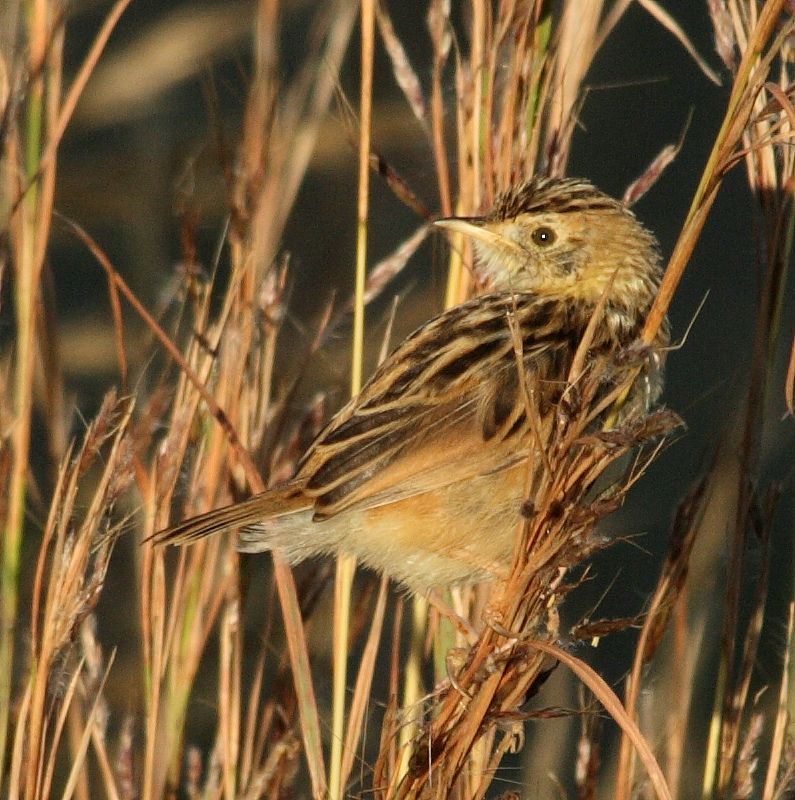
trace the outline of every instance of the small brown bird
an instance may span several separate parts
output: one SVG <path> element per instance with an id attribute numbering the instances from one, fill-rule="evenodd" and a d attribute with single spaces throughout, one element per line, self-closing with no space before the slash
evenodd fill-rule
<path id="1" fill-rule="evenodd" d="M 239 550 L 250 552 L 278 549 L 293 563 L 321 554 L 351 553 L 367 566 L 380 570 L 414 590 L 499 578 L 509 569 L 522 506 L 528 461 L 538 449 L 538 432 L 526 414 L 528 395 L 538 406 L 538 417 L 549 429 L 580 340 L 601 299 L 601 315 L 589 348 L 590 358 L 614 355 L 636 342 L 660 279 L 657 241 L 624 205 L 582 180 L 535 177 L 500 196 L 491 212 L 481 217 L 441 219 L 436 225 L 471 236 L 476 248 L 478 278 L 488 291 L 433 318 L 405 339 L 385 360 L 359 394 L 340 410 L 309 448 L 292 480 L 241 502 L 187 520 L 154 536 L 158 543 L 184 543 L 230 528 L 240 529 Z M 650 349 L 629 401 L 649 406 L 658 398 L 662 383 L 660 347 Z M 516 330 L 520 335 L 524 375 L 518 373 Z M 614 370 L 616 384 L 630 373 Z M 662 332 L 656 345 L 665 346 L 668 334 Z"/>

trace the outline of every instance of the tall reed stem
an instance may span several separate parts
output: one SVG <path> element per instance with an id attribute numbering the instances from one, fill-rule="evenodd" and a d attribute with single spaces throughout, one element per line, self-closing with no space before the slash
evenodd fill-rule
<path id="1" fill-rule="evenodd" d="M 361 75 L 356 262 L 350 396 L 356 396 L 361 389 L 363 368 L 364 318 L 369 202 L 369 183 L 371 135 L 374 41 L 375 31 L 375 0 L 361 0 Z M 341 554 L 337 561 L 335 576 L 333 650 L 332 741 L 330 771 L 330 799 L 337 800 L 343 796 L 342 771 L 345 730 L 347 671 L 352 586 L 356 565 L 355 557 Z"/>
<path id="2" fill-rule="evenodd" d="M 29 48 L 29 72 L 34 77 L 29 89 L 25 130 L 23 182 L 17 187 L 27 191 L 16 212 L 12 225 L 15 230 L 15 265 L 14 300 L 16 316 L 16 337 L 13 399 L 14 421 L 12 436 L 12 463 L 9 492 L 7 527 L 3 538 L 2 573 L 0 580 L 0 729 L 0 787 L 3 782 L 4 761 L 10 716 L 10 699 L 14 657 L 14 640 L 18 606 L 18 583 L 21 546 L 24 530 L 30 440 L 36 337 L 36 308 L 43 255 L 43 248 L 39 239 L 41 234 L 40 203 L 42 195 L 34 178 L 39 168 L 45 113 L 45 64 L 49 9 L 47 4 L 30 0 L 26 5 Z"/>

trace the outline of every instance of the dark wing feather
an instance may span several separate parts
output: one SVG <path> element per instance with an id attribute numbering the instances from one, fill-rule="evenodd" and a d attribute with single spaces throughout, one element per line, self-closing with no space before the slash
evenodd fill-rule
<path id="1" fill-rule="evenodd" d="M 182 545 L 191 543 L 205 537 L 228 529 L 241 527 L 291 514 L 309 507 L 309 503 L 298 485 L 294 481 L 285 485 L 264 491 L 245 500 L 189 518 L 170 528 L 156 532 L 149 538 L 157 545 Z"/>
<path id="2" fill-rule="evenodd" d="M 561 369 L 561 354 L 572 353 L 573 331 L 561 330 L 555 304 L 526 294 L 497 293 L 482 296 L 439 315 L 406 339 L 379 368 L 359 395 L 350 402 L 321 434 L 301 462 L 298 478 L 303 480 L 305 493 L 315 500 L 316 518 L 325 518 L 356 505 L 371 506 L 391 498 L 424 491 L 516 462 L 515 453 L 526 446 L 527 422 L 514 349 L 513 323 L 521 334 L 526 379 L 535 382 L 535 396 L 553 386 L 550 368 Z M 495 445 L 484 454 L 483 442 Z"/>

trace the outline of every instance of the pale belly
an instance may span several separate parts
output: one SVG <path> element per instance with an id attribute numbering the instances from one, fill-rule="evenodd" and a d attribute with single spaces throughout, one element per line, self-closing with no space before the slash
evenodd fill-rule
<path id="1" fill-rule="evenodd" d="M 434 587 L 501 579 L 507 575 L 522 520 L 521 509 L 525 492 L 527 461 L 522 461 L 516 466 L 489 474 L 460 481 L 372 508 L 349 509 L 328 519 L 315 521 L 311 507 L 243 529 L 240 534 L 239 548 L 250 553 L 278 548 L 291 564 L 320 555 L 335 555 L 342 552 L 354 555 L 360 564 L 385 573 L 421 594 Z"/>
<path id="2" fill-rule="evenodd" d="M 504 578 L 510 566 L 517 536 L 522 519 L 521 512 L 527 469 L 523 463 L 513 468 L 462 482 L 376 508 L 355 512 L 356 522 L 341 538 L 342 549 L 352 552 L 368 566 L 384 571 L 418 591 L 446 585 Z"/>

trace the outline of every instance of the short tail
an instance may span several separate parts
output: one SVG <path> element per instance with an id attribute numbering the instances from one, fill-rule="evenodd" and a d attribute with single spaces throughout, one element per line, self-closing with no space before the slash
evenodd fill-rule
<path id="1" fill-rule="evenodd" d="M 240 528 L 263 522 L 310 508 L 312 503 L 297 484 L 288 485 L 260 493 L 244 501 L 213 510 L 186 520 L 172 527 L 155 533 L 149 539 L 157 546 L 190 544 L 202 538 L 234 528 Z"/>

